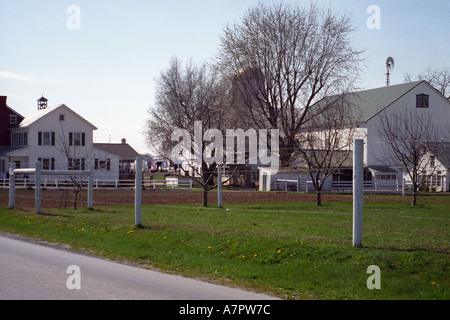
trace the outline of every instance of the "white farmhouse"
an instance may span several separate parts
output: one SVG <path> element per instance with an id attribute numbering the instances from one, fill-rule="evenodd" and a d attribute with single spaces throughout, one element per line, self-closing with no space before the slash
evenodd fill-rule
<path id="1" fill-rule="evenodd" d="M 47 107 L 47 100 L 43 97 L 38 100 L 38 110 L 23 119 L 18 126 L 10 129 L 11 142 L 3 156 L 8 158 L 7 164 L 12 163 L 18 168 L 34 168 L 37 161 L 40 161 L 43 170 L 88 170 L 90 164 L 94 167 L 94 177 L 98 179 L 114 180 L 122 178 L 123 169 L 129 169 L 129 165 L 139 154 L 123 140 L 121 144 L 113 144 L 105 143 L 99 144 L 93 143 L 93 131 L 98 128 L 64 104 Z"/>

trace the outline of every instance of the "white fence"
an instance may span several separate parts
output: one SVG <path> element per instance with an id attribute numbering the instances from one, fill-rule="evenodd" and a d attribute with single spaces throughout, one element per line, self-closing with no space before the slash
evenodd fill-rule
<path id="1" fill-rule="evenodd" d="M 411 182 L 404 182 L 401 180 L 398 179 L 390 181 L 364 181 L 363 184 L 364 192 L 399 192 L 412 191 L 413 187 Z M 276 182 L 278 185 L 278 190 L 288 191 L 307 192 L 314 192 L 315 190 L 314 186 L 312 181 L 308 181 L 300 179 L 296 180 L 284 179 L 277 179 Z M 324 192 L 345 193 L 351 193 L 353 189 L 353 181 L 331 181 L 331 187 L 323 190 Z M 402 188 L 404 183 L 404 189 Z"/>
<path id="2" fill-rule="evenodd" d="M 180 180 L 171 179 L 167 180 L 143 180 L 142 185 L 147 189 L 192 189 L 193 184 L 191 180 L 187 181 L 186 179 Z M 135 180 L 103 179 L 94 179 L 93 184 L 94 189 L 135 189 Z M 67 188 L 69 189 L 73 187 L 73 183 L 70 179 L 58 178 L 43 178 L 41 181 L 41 187 L 47 189 L 62 189 Z M 26 189 L 35 187 L 35 179 L 31 178 L 15 178 L 15 188 L 22 188 Z M 0 181 L 0 189 L 9 189 L 10 180 L 7 178 L 2 178 Z M 87 187 L 87 181 L 82 183 Z"/>

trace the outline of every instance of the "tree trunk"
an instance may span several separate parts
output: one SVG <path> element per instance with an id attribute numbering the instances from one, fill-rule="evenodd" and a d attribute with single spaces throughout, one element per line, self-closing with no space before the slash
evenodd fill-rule
<path id="1" fill-rule="evenodd" d="M 208 200 L 207 198 L 208 194 L 208 189 L 207 185 L 204 185 L 203 196 L 203 206 L 206 207 L 208 206 L 208 202 L 207 204 Z"/>
<path id="2" fill-rule="evenodd" d="M 413 194 L 412 198 L 411 205 L 415 206 L 417 203 L 417 195 L 418 185 L 415 183 L 413 183 Z"/>
<path id="3" fill-rule="evenodd" d="M 417 198 L 416 200 L 417 196 L 415 189 L 413 192 L 412 201 L 411 203 L 414 207 L 417 203 Z"/>
<path id="4" fill-rule="evenodd" d="M 321 206 L 322 202 L 321 204 L 321 191 L 319 190 L 320 191 L 316 191 L 316 204 L 317 206 Z"/>
<path id="5" fill-rule="evenodd" d="M 80 191 L 75 190 L 74 193 L 74 210 L 77 210 L 77 200 L 78 192 Z"/>

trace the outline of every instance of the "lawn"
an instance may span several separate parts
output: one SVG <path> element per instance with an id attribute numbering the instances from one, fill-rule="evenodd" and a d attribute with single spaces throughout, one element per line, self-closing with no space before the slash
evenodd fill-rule
<path id="1" fill-rule="evenodd" d="M 85 209 L 73 210 L 46 209 L 44 214 L 36 215 L 32 209 L 8 209 L 0 206 L 0 231 L 17 233 L 49 241 L 69 244 L 74 249 L 86 251 L 90 254 L 138 264 L 142 266 L 203 279 L 217 283 L 240 286 L 290 299 L 449 299 L 450 273 L 450 200 L 436 201 L 430 198 L 422 201 L 414 208 L 408 202 L 384 201 L 366 201 L 364 205 L 363 230 L 363 248 L 352 248 L 352 204 L 349 200 L 324 202 L 323 207 L 316 207 L 314 202 L 266 203 L 226 203 L 226 208 L 205 208 L 194 204 L 160 205 L 142 205 L 142 228 L 134 227 L 134 206 L 120 206 L 98 207 L 91 211 Z M 381 289 L 368 289 L 366 282 L 371 275 L 366 271 L 373 264 L 380 268 Z"/>

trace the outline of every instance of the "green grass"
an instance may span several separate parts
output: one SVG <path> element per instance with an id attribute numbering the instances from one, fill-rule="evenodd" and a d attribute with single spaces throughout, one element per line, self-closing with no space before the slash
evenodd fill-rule
<path id="1" fill-rule="evenodd" d="M 41 215 L 34 214 L 33 210 L 0 208 L 0 231 L 17 233 L 50 241 L 70 244 L 73 249 L 84 250 L 96 255 L 119 260 L 125 260 L 170 272 L 206 279 L 223 284 L 243 286 L 289 299 L 449 299 L 450 273 L 449 245 L 450 201 L 420 201 L 416 207 L 411 207 L 408 202 L 384 201 L 366 201 L 364 205 L 363 232 L 363 248 L 352 248 L 352 205 L 350 201 L 324 203 L 323 207 L 316 207 L 314 203 L 226 203 L 226 209 L 208 208 L 192 205 L 144 205 L 142 211 L 142 228 L 134 228 L 134 206 L 99 207 L 93 210 L 47 210 Z M 381 289 L 368 290 L 366 283 L 369 276 L 366 269 L 371 265 L 379 265 L 381 272 Z"/>

